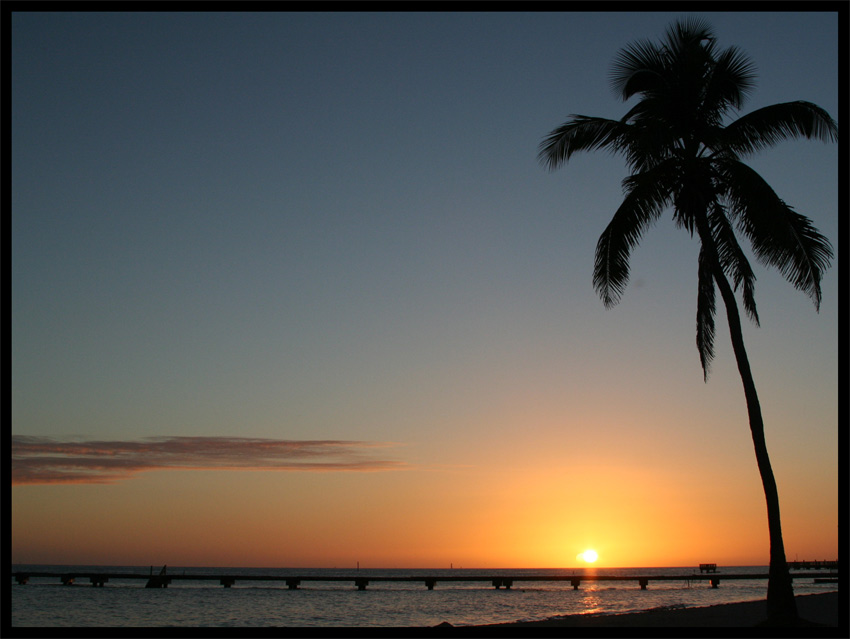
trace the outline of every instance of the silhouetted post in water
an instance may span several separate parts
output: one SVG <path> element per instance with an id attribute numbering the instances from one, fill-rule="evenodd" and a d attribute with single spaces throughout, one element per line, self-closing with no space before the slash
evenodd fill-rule
<path id="1" fill-rule="evenodd" d="M 725 308 L 733 350 L 744 390 L 751 435 L 766 502 L 770 551 L 767 608 L 769 623 L 796 624 L 798 617 L 782 534 L 778 492 L 766 445 L 763 418 L 744 342 L 735 291 L 740 288 L 745 313 L 759 325 L 754 294 L 755 276 L 734 232 L 736 228 L 749 239 L 754 253 L 761 263 L 777 268 L 795 287 L 811 296 L 817 310 L 821 300 L 820 281 L 833 256 L 830 242 L 806 218 L 784 203 L 759 174 L 741 160 L 747 156 L 786 139 L 802 137 L 837 142 L 837 125 L 825 110 L 808 102 L 798 101 L 766 106 L 723 125 L 723 120 L 741 108 L 754 85 L 754 65 L 736 46 L 720 51 L 710 26 L 698 19 L 688 19 L 672 24 L 660 45 L 642 40 L 621 50 L 613 65 L 612 83 L 624 101 L 638 96 L 639 102 L 620 120 L 574 115 L 541 142 L 539 158 L 550 170 L 562 166 L 575 152 L 605 149 L 624 154 L 632 174 L 622 182 L 626 196 L 596 245 L 593 284 L 607 308 L 617 304 L 628 282 L 630 252 L 661 213 L 672 206 L 674 223 L 699 239 L 696 342 L 706 382 L 714 352 L 716 297 L 718 289 Z"/>
<path id="2" fill-rule="evenodd" d="M 166 570 L 168 566 L 164 565 L 157 576 L 151 576 L 145 586 L 147 588 L 166 588 L 171 580 L 169 577 L 166 577 Z M 151 567 L 151 575 L 152 575 L 152 565 Z"/>

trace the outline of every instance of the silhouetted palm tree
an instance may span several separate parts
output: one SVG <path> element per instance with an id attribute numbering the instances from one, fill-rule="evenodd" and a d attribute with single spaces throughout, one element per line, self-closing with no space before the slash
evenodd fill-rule
<path id="1" fill-rule="evenodd" d="M 658 44 L 643 39 L 621 49 L 613 64 L 612 85 L 624 101 L 637 95 L 639 102 L 620 120 L 573 115 L 541 141 L 539 159 L 551 170 L 563 165 L 575 152 L 607 149 L 624 155 L 632 174 L 623 181 L 625 197 L 596 246 L 593 284 L 607 308 L 617 303 L 628 281 L 630 253 L 643 234 L 665 209 L 672 208 L 674 222 L 699 238 L 696 342 L 706 381 L 714 350 L 715 285 L 725 305 L 733 348 L 744 389 L 752 437 L 767 504 L 770 550 L 767 614 L 770 621 L 794 623 L 798 616 L 782 538 L 778 494 L 765 442 L 762 415 L 743 340 L 740 318 L 734 291 L 740 288 L 745 313 L 758 325 L 753 272 L 734 231 L 747 238 L 758 261 L 777 268 L 795 287 L 809 295 L 819 310 L 821 276 L 834 256 L 829 242 L 807 219 L 782 201 L 761 176 L 742 161 L 744 157 L 791 137 L 836 141 L 837 125 L 822 107 L 800 101 L 771 105 L 725 123 L 731 111 L 740 109 L 754 85 L 754 65 L 736 46 L 719 51 L 711 27 L 697 18 L 674 23 Z"/>

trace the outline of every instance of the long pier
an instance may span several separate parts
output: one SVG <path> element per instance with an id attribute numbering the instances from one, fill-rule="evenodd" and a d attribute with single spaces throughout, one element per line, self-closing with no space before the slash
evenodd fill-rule
<path id="1" fill-rule="evenodd" d="M 385 582 L 415 582 L 424 583 L 428 590 L 433 590 L 437 583 L 480 582 L 488 583 L 496 589 L 504 588 L 509 589 L 517 582 L 568 582 L 576 591 L 582 582 L 607 581 L 636 581 L 642 590 L 646 589 L 650 581 L 681 581 L 686 582 L 707 580 L 712 588 L 717 588 L 722 580 L 767 579 L 769 574 L 724 574 L 720 573 L 680 575 L 655 575 L 635 576 L 584 574 L 579 575 L 519 576 L 492 575 L 390 576 L 368 576 L 346 575 L 333 576 L 204 574 L 159 574 L 88 572 L 13 572 L 12 576 L 19 585 L 27 584 L 32 578 L 59 578 L 64 585 L 71 585 L 79 581 L 86 581 L 96 587 L 102 587 L 111 580 L 144 580 L 147 587 L 166 587 L 173 582 L 186 581 L 216 581 L 226 589 L 239 582 L 284 582 L 290 590 L 296 590 L 305 582 L 352 582 L 358 590 L 365 590 L 370 583 Z M 823 573 L 792 573 L 790 577 L 797 579 L 822 577 Z"/>
<path id="2" fill-rule="evenodd" d="M 825 569 L 834 570 L 838 569 L 838 560 L 826 561 L 798 561 L 789 561 L 788 564 L 790 569 L 795 570 Z"/>

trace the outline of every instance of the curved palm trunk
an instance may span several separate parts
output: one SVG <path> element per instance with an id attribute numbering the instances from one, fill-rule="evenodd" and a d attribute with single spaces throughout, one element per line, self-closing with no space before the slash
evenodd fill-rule
<path id="1" fill-rule="evenodd" d="M 732 343 L 745 394 L 753 444 L 766 498 L 770 546 L 770 558 L 767 603 L 768 619 L 780 622 L 786 621 L 793 622 L 797 617 L 796 603 L 794 598 L 792 581 L 787 564 L 781 529 L 780 510 L 778 492 L 766 445 L 763 421 L 758 397 L 744 345 L 740 319 L 734 294 L 723 273 L 718 274 L 715 269 L 714 278 L 722 295 L 726 309 Z"/>
<path id="2" fill-rule="evenodd" d="M 715 281 L 723 299 L 726 310 L 732 344 L 738 368 L 743 384 L 755 453 L 766 499 L 770 547 L 770 556 L 767 601 L 767 616 L 771 623 L 794 624 L 798 618 L 792 583 L 786 559 L 782 535 L 778 492 L 765 441 L 763 420 L 757 393 L 744 344 L 740 317 L 734 293 L 718 261 L 715 247 L 706 223 L 698 223 L 698 232 L 703 246 L 707 247 Z"/>

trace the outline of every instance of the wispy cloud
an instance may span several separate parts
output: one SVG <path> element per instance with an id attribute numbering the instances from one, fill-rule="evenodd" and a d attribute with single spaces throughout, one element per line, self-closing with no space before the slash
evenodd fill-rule
<path id="1" fill-rule="evenodd" d="M 292 471 L 381 471 L 402 469 L 407 466 L 402 462 L 374 458 L 373 451 L 393 444 L 378 442 L 329 440 L 301 441 L 233 437 L 156 437 L 133 441 L 69 441 L 45 437 L 25 436 L 12 436 L 12 485 L 72 483 L 114 483 L 140 472 L 160 470 L 259 470 Z"/>

